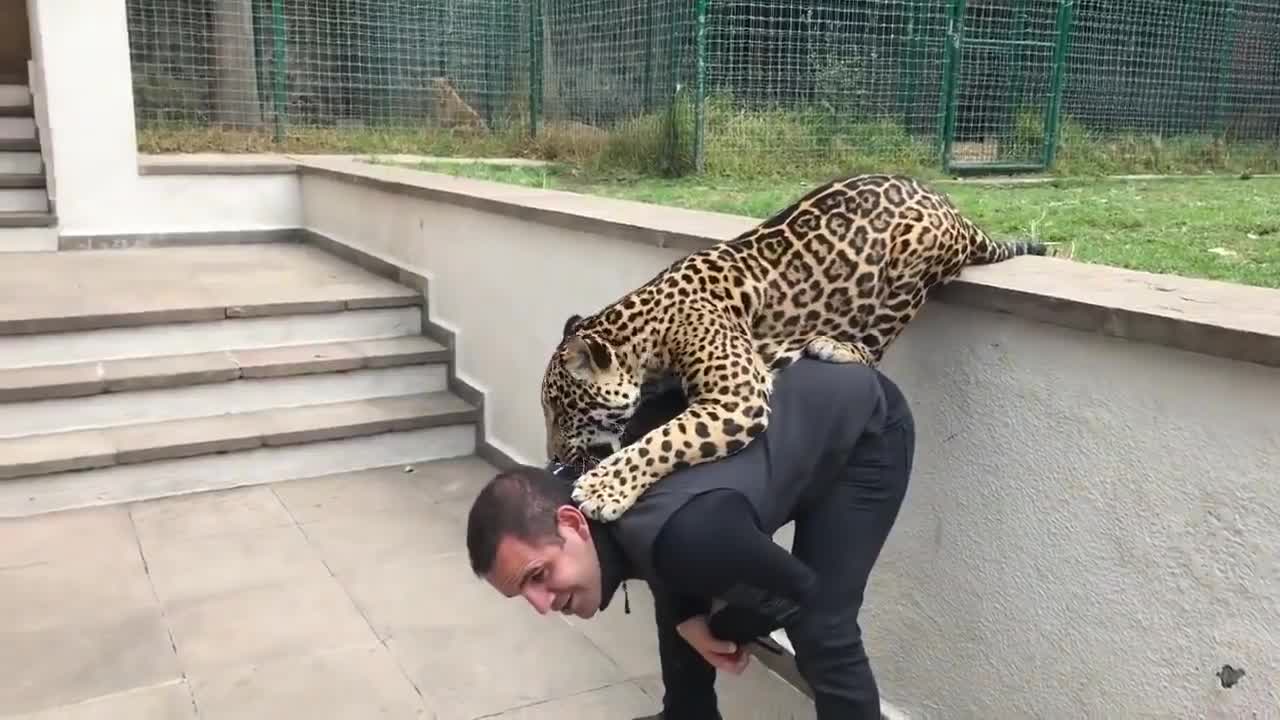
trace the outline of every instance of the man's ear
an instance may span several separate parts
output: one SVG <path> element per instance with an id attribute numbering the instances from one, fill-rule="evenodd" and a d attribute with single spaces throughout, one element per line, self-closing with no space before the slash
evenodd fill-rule
<path id="1" fill-rule="evenodd" d="M 597 374 L 610 369 L 612 365 L 612 353 L 604 344 L 597 340 L 584 338 L 580 336 L 574 336 L 568 339 L 562 352 L 564 364 L 567 370 L 575 377 L 582 380 L 589 380 Z"/>
<path id="2" fill-rule="evenodd" d="M 556 509 L 557 523 L 586 541 L 590 539 L 590 530 L 588 522 L 584 514 L 575 506 L 571 504 L 565 504 Z"/>

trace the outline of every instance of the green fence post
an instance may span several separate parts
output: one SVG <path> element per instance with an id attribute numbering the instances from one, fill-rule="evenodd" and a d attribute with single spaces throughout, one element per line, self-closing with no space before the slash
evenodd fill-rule
<path id="1" fill-rule="evenodd" d="M 677 93 L 679 84 L 678 42 L 679 20 L 679 14 L 673 11 L 669 13 L 668 54 L 669 85 L 667 91 L 668 98 L 667 147 L 667 173 L 673 175 L 678 173 L 677 163 L 679 134 L 678 127 Z"/>
<path id="2" fill-rule="evenodd" d="M 1014 23 L 1011 41 L 1008 46 L 1005 56 L 1008 66 L 1006 94 L 1006 121 L 1012 130 L 1010 136 L 1017 138 L 1019 111 L 1023 100 L 1021 91 L 1025 85 L 1025 62 L 1019 63 L 1020 53 L 1027 45 L 1029 13 L 1028 0 L 1018 0 L 1014 9 Z M 1019 154 L 1025 151 L 1018 149 Z"/>
<path id="3" fill-rule="evenodd" d="M 1072 31 L 1073 8 L 1076 0 L 1060 0 L 1057 17 L 1057 36 L 1055 44 L 1049 101 L 1046 108 L 1044 124 L 1045 128 L 1042 165 L 1046 170 L 1051 167 L 1055 157 L 1058 143 L 1058 133 L 1065 78 L 1066 59 Z"/>
<path id="4" fill-rule="evenodd" d="M 287 102 L 286 93 L 286 80 L 287 76 L 286 57 L 287 40 L 286 35 L 286 23 L 284 11 L 284 0 L 272 0 L 272 20 L 273 54 L 272 72 L 273 100 L 275 113 L 274 122 L 274 134 L 276 143 L 284 142 Z"/>
<path id="5" fill-rule="evenodd" d="M 529 34 L 530 43 L 529 78 L 529 111 L 530 133 L 533 138 L 537 136 L 542 111 L 543 87 L 543 11 L 542 0 L 530 0 L 529 5 L 530 9 Z"/>
<path id="6" fill-rule="evenodd" d="M 643 76 L 643 110 L 646 114 L 652 111 L 655 53 L 656 55 L 655 38 L 655 27 L 654 4 L 653 0 L 647 0 L 647 5 L 645 33 L 646 46 Z"/>
<path id="7" fill-rule="evenodd" d="M 945 37 L 942 91 L 942 115 L 939 131 L 939 144 L 942 165 L 945 171 L 949 166 L 955 123 L 957 80 L 961 51 L 961 41 L 963 33 L 963 22 L 966 6 L 965 0 L 952 0 L 949 7 L 947 27 Z"/>
<path id="8" fill-rule="evenodd" d="M 917 84 L 912 77 L 916 71 L 915 54 L 915 43 L 917 31 L 916 0 L 907 0 L 906 5 L 905 28 L 903 41 L 899 46 L 899 68 L 906 68 L 907 81 L 903 82 L 901 75 L 897 84 L 897 113 L 903 117 L 904 125 L 909 132 L 911 128 L 909 123 L 910 111 L 914 103 L 914 91 Z"/>
<path id="9" fill-rule="evenodd" d="M 1218 78 L 1214 106 L 1214 115 L 1215 135 L 1221 139 L 1225 134 L 1225 122 L 1224 111 L 1226 89 L 1230 76 L 1230 64 L 1238 34 L 1239 14 L 1235 0 L 1228 0 L 1226 12 L 1226 32 L 1220 53 L 1217 70 Z"/>
<path id="10" fill-rule="evenodd" d="M 706 79 L 707 71 L 707 53 L 706 24 L 709 0 L 697 0 L 696 6 L 695 29 L 696 67 L 694 156 L 696 173 L 702 173 L 705 168 Z"/>

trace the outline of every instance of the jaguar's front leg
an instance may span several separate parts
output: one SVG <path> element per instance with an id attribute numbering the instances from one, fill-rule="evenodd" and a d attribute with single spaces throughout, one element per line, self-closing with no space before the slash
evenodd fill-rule
<path id="1" fill-rule="evenodd" d="M 721 401 L 694 405 L 667 423 L 651 431 L 632 444 L 612 454 L 577 480 L 571 496 L 585 515 L 606 522 L 615 520 L 631 508 L 643 492 L 670 473 L 684 468 L 729 456 L 742 448 L 767 426 L 769 413 L 766 402 L 725 403 Z M 736 411 L 729 411 L 725 405 L 736 405 Z"/>
<path id="2" fill-rule="evenodd" d="M 680 414 L 614 453 L 578 479 L 572 497 L 586 515 L 600 521 L 614 521 L 628 510 L 647 489 L 674 471 L 723 458 L 739 451 L 766 429 L 769 419 L 769 397 L 771 378 L 759 357 L 746 353 L 731 359 L 710 358 L 705 364 L 707 371 L 691 370 L 690 406 Z M 754 357 L 755 361 L 733 362 L 741 357 Z M 722 371 L 725 366 L 734 368 L 738 375 Z"/>

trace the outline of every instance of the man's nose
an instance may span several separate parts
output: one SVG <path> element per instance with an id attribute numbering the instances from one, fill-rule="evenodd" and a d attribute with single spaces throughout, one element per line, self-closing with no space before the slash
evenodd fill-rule
<path id="1" fill-rule="evenodd" d="M 524 595 L 527 600 L 539 614 L 547 614 L 551 609 L 554 599 L 554 595 L 545 589 L 539 588 L 530 588 L 525 591 Z"/>

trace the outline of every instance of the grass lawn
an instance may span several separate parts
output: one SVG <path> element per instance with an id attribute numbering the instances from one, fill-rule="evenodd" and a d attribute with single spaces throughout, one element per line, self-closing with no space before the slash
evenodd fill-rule
<path id="1" fill-rule="evenodd" d="M 1084 262 L 1280 289 L 1280 178 L 1221 178 L 1125 181 L 1100 179 L 1060 180 L 1041 185 L 933 181 L 936 187 L 947 192 L 966 214 L 998 237 L 1034 239 L 1058 243 L 1056 253 Z M 611 179 L 586 175 L 558 167 L 528 168 L 443 163 L 420 166 L 424 170 L 509 183 L 764 218 L 785 206 L 825 178 L 806 180 L 696 178 L 692 179 Z"/>

